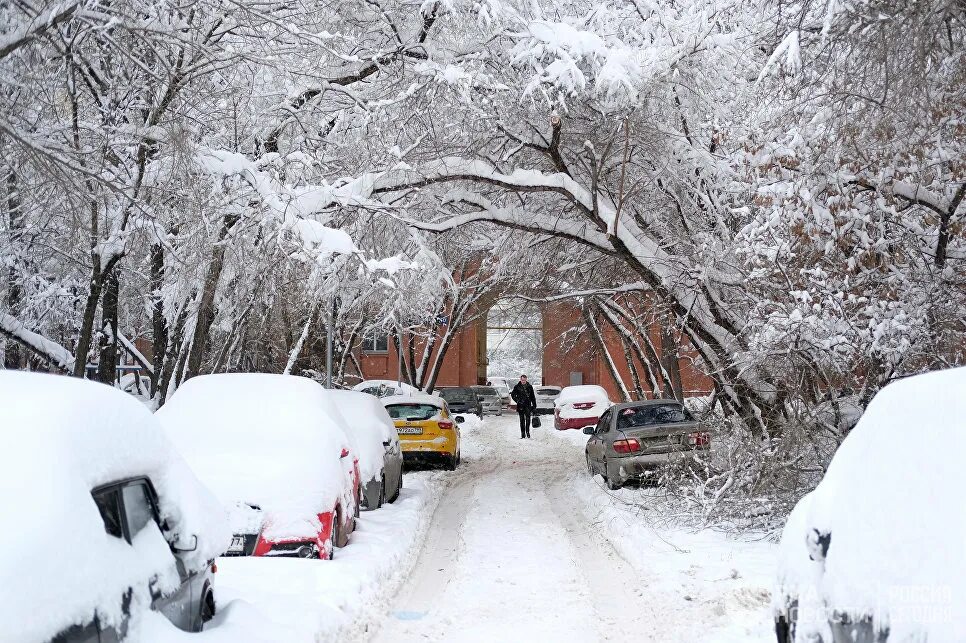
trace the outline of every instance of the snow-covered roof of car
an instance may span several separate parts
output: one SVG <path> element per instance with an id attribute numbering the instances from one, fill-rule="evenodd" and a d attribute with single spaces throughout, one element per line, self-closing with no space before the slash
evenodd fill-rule
<path id="1" fill-rule="evenodd" d="M 353 386 L 351 390 L 356 391 L 364 391 L 373 387 L 378 387 L 383 386 L 388 389 L 402 391 L 408 393 L 417 393 L 421 392 L 419 389 L 407 383 L 394 380 L 365 380 Z"/>
<path id="2" fill-rule="evenodd" d="M 97 486 L 148 475 L 159 497 L 159 512 L 170 528 L 166 538 L 198 536 L 196 551 L 181 556 L 188 569 L 201 569 L 227 547 L 230 538 L 224 510 L 195 477 L 167 439 L 148 409 L 133 397 L 109 386 L 71 377 L 0 370 L 0 505 L 4 509 L 0 540 L 0 640 L 48 640 L 71 625 L 89 622 L 96 610 L 104 619 L 121 618 L 121 599 L 129 587 L 135 587 L 134 605 L 150 604 L 146 581 L 156 574 L 167 587 L 179 583 L 172 551 L 158 530 L 143 530 L 131 545 L 108 533 L 91 493 Z"/>
<path id="3" fill-rule="evenodd" d="M 560 404 L 577 401 L 609 401 L 608 395 L 605 389 L 598 385 L 578 385 L 574 386 L 569 386 L 562 389 L 560 395 L 557 399 L 557 403 Z"/>
<path id="4" fill-rule="evenodd" d="M 259 505 L 271 517 L 266 532 L 270 538 L 299 537 L 317 533 L 317 514 L 332 509 L 345 487 L 341 458 L 342 449 L 352 447 L 345 430 L 345 422 L 319 384 L 307 378 L 288 375 L 248 373 L 205 375 L 187 380 L 156 414 L 167 432 L 199 476 L 229 509 L 239 502 Z"/>
<path id="5" fill-rule="evenodd" d="M 393 421 L 378 398 L 364 392 L 339 390 L 327 390 L 326 394 L 338 408 L 341 414 L 347 421 L 347 433 L 359 460 L 360 473 L 364 483 L 378 476 L 384 464 L 385 449 L 384 442 L 391 440 L 395 432 Z"/>
<path id="6" fill-rule="evenodd" d="M 396 404 L 412 403 L 425 404 L 430 404 L 442 409 L 445 402 L 441 397 L 420 392 L 412 394 L 391 396 L 383 398 L 379 401 L 385 406 Z"/>
<path id="7" fill-rule="evenodd" d="M 941 616 L 966 614 L 966 512 L 962 511 L 962 491 L 966 478 L 961 456 L 966 450 L 966 368 L 955 368 L 906 378 L 887 385 L 873 398 L 859 422 L 839 447 L 821 483 L 808 498 L 804 526 L 791 519 L 785 529 L 791 545 L 816 531 L 831 536 L 822 574 L 811 574 L 822 579 L 815 592 L 825 604 L 835 609 L 847 609 L 857 616 L 872 614 L 877 624 L 889 623 L 890 640 L 960 641 L 962 619 Z M 807 561 L 813 570 L 823 563 Z"/>

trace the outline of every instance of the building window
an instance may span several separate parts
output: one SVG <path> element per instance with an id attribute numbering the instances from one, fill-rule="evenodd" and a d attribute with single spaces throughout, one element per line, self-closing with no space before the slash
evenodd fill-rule
<path id="1" fill-rule="evenodd" d="M 366 335 L 362 341 L 362 351 L 365 353 L 388 353 L 388 334 L 378 332 Z"/>

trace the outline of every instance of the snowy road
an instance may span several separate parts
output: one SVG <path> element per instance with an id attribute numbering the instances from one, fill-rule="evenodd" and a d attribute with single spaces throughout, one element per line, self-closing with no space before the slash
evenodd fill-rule
<path id="1" fill-rule="evenodd" d="M 519 440 L 515 416 L 487 420 L 485 426 L 464 436 L 464 465 L 455 473 L 438 506 L 413 572 L 402 586 L 373 640 L 383 642 L 441 640 L 454 641 L 698 641 L 706 631 L 699 617 L 704 609 L 689 596 L 651 583 L 617 552 L 599 525 L 585 519 L 573 489 L 574 475 L 583 468 L 582 451 L 570 440 L 549 433 L 552 429 L 535 430 L 533 441 Z"/>

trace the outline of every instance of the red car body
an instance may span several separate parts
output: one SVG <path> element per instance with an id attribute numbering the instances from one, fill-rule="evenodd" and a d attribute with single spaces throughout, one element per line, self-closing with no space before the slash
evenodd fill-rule
<path id="1" fill-rule="evenodd" d="M 599 416 L 592 416 L 584 418 L 561 418 L 560 415 L 559 409 L 555 409 L 555 428 L 558 430 L 582 429 L 584 427 L 597 424 L 599 420 Z"/>
<path id="2" fill-rule="evenodd" d="M 575 401 L 556 406 L 554 412 L 554 425 L 557 430 L 562 430 L 581 429 L 587 426 L 596 425 L 600 417 L 605 411 L 607 407 L 592 399 L 585 401 Z M 568 407 L 575 411 L 587 411 L 588 415 L 579 417 L 561 417 L 561 409 Z"/>
<path id="3" fill-rule="evenodd" d="M 345 477 L 347 485 L 342 496 L 351 498 L 352 506 L 344 508 L 341 500 L 330 510 L 318 514 L 320 529 L 314 539 L 297 538 L 272 540 L 264 538 L 262 532 L 258 535 L 252 556 L 285 556 L 314 557 L 307 555 L 299 555 L 299 551 L 308 551 L 302 548 L 312 549 L 320 559 L 327 560 L 334 556 L 334 547 L 342 547 L 348 543 L 349 534 L 354 531 L 361 500 L 361 477 L 358 460 L 353 456 L 351 469 L 346 471 Z M 338 541 L 334 542 L 332 536 L 335 516 L 338 516 L 340 528 Z M 343 450 L 343 460 L 351 456 L 349 450 Z"/>

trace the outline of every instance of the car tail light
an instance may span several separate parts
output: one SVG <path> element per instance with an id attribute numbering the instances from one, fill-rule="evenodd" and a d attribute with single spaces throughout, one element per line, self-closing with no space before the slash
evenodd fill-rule
<path id="1" fill-rule="evenodd" d="M 211 572 L 213 573 L 217 573 L 218 569 L 217 567 L 217 563 L 215 563 L 213 562 L 211 566 Z"/>
<path id="2" fill-rule="evenodd" d="M 572 405 L 574 409 L 581 410 L 586 410 L 592 408 L 595 404 L 592 402 L 583 402 L 581 403 L 575 403 Z"/>
<path id="3" fill-rule="evenodd" d="M 452 430 L 455 424 L 451 421 L 443 420 L 438 421 L 438 425 L 440 429 L 448 430 Z"/>
<path id="4" fill-rule="evenodd" d="M 708 446 L 710 443 L 710 434 L 706 432 L 696 432 L 688 434 L 687 440 L 689 445 L 694 447 L 701 446 Z"/>
<path id="5" fill-rule="evenodd" d="M 641 450 L 641 445 L 639 441 L 633 437 L 629 439 L 615 440 L 613 443 L 614 450 L 618 453 L 623 453 L 623 454 L 636 452 Z"/>

